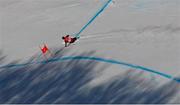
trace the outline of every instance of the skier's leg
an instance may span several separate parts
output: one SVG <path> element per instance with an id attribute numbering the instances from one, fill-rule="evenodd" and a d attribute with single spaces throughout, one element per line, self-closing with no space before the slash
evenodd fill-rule
<path id="1" fill-rule="evenodd" d="M 75 41 L 78 39 L 75 37 L 74 40 Z"/>
<path id="2" fill-rule="evenodd" d="M 65 47 L 69 46 L 68 45 L 67 41 L 66 43 L 65 41 Z"/>
<path id="3" fill-rule="evenodd" d="M 74 43 L 77 39 L 76 36 L 74 39 L 73 37 L 70 43 Z"/>
<path id="4" fill-rule="evenodd" d="M 69 47 L 71 43 L 68 43 L 68 45 Z"/>

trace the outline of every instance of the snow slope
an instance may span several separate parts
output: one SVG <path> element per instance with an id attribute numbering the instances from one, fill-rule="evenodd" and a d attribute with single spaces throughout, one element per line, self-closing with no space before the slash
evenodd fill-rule
<path id="1" fill-rule="evenodd" d="M 166 73 L 177 74 L 177 70 L 179 69 L 180 58 L 178 57 L 179 51 L 179 17 L 180 13 L 178 0 L 149 0 L 145 1 L 141 0 L 116 0 L 115 4 L 111 4 L 83 33 L 82 37 L 95 37 L 93 38 L 86 38 L 79 41 L 76 46 L 73 47 L 74 50 L 81 52 L 94 50 L 98 53 L 108 57 L 120 59 L 132 63 L 155 68 L 161 70 L 165 70 Z M 2 14 L 1 19 L 2 26 L 1 30 L 2 42 L 2 48 L 4 53 L 8 55 L 10 59 L 16 59 L 27 58 L 33 55 L 34 53 L 39 52 L 39 47 L 43 42 L 47 43 L 51 47 L 62 47 L 60 38 L 65 34 L 73 34 L 79 31 L 79 30 L 94 14 L 100 7 L 104 4 L 105 0 L 100 1 L 96 0 L 63 0 L 59 1 L 55 0 L 51 1 L 47 0 L 29 0 L 25 1 L 19 0 L 0 0 Z M 100 37 L 96 38 L 97 35 L 103 35 Z"/>
<path id="2" fill-rule="evenodd" d="M 115 0 L 115 3 L 110 5 L 81 35 L 81 39 L 76 44 L 66 49 L 67 50 L 71 49 L 69 53 L 65 54 L 65 56 L 71 55 L 73 53 L 79 54 L 84 52 L 95 51 L 95 56 L 114 59 L 151 68 L 161 72 L 175 76 L 180 75 L 179 68 L 180 70 L 180 35 L 179 37 L 180 29 L 180 4 L 179 0 Z M 1 41 L 3 53 L 7 55 L 7 61 L 10 61 L 20 59 L 27 59 L 35 54 L 40 52 L 39 46 L 46 42 L 50 48 L 50 49 L 63 47 L 61 37 L 65 34 L 73 34 L 78 32 L 81 28 L 95 13 L 103 5 L 106 0 L 7 0 L 0 0 L 1 23 Z M 121 73 L 124 68 L 120 69 L 115 65 L 111 65 L 104 73 L 103 77 L 98 79 L 99 83 L 114 76 Z"/>

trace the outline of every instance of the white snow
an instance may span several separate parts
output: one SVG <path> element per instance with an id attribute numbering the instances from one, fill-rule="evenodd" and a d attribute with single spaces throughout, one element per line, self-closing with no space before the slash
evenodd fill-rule
<path id="1" fill-rule="evenodd" d="M 91 51 L 96 51 L 96 56 L 114 59 L 151 68 L 174 76 L 176 75 L 180 75 L 180 35 L 179 37 L 180 29 L 180 2 L 177 0 L 148 0 L 144 2 L 146 0 L 113 0 L 116 2 L 110 5 L 82 34 L 82 38 L 77 42 L 75 46 L 70 47 L 72 53 L 74 52 L 79 53 Z M 7 56 L 8 61 L 19 59 L 27 59 L 36 53 L 40 52 L 39 45 L 45 43 L 51 48 L 63 48 L 61 37 L 66 34 L 72 34 L 77 33 L 80 29 L 96 12 L 103 4 L 107 0 L 0 0 L 1 25 L 0 34 L 0 44 L 3 51 Z M 108 74 L 103 77 L 99 77 L 99 81 L 104 81 L 104 77 L 111 78 Z M 108 69 L 113 76 L 114 72 L 120 68 L 115 67 L 115 71 L 111 71 L 112 67 Z"/>

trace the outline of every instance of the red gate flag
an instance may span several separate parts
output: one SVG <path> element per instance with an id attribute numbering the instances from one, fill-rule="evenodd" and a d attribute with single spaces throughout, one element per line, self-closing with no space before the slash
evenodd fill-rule
<path id="1" fill-rule="evenodd" d="M 44 54 L 48 51 L 49 51 L 48 47 L 44 44 L 44 46 L 45 47 L 41 48 L 42 53 Z"/>

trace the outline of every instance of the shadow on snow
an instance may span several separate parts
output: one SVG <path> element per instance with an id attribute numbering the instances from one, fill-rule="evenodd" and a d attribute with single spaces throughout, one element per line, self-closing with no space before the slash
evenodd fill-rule
<path id="1" fill-rule="evenodd" d="M 50 104 L 54 103 L 65 104 L 71 103 L 70 104 L 86 103 L 87 104 L 94 103 L 98 104 L 99 103 L 103 104 L 108 103 L 130 103 L 128 104 L 135 103 L 139 103 L 143 104 L 148 103 L 148 104 L 159 103 L 163 104 L 164 103 L 180 103 L 180 100 L 171 100 L 177 95 L 179 88 L 179 84 L 172 81 L 165 84 L 161 86 L 156 86 L 152 80 L 144 81 L 140 81 L 139 78 L 142 74 L 134 74 L 130 70 L 116 77 L 110 82 L 106 83 L 93 87 L 88 87 L 87 84 L 95 78 L 93 69 L 99 64 L 98 62 L 88 61 L 83 62 L 76 60 L 68 61 L 56 63 L 52 63 L 35 65 L 30 65 L 22 67 L 14 68 L 5 68 L 0 71 L 0 104 L 9 103 L 19 104 L 21 103 L 25 104 L 42 103 Z M 81 56 L 92 56 L 95 52 L 85 53 L 79 55 Z M 61 57 L 67 52 L 58 52 L 55 56 Z M 4 62 L 2 61 L 6 58 L 1 54 L 0 62 Z M 107 66 L 106 64 L 99 69 L 103 71 Z M 32 61 L 36 58 L 33 58 L 29 61 Z M 16 61 L 11 64 L 17 63 Z"/>

